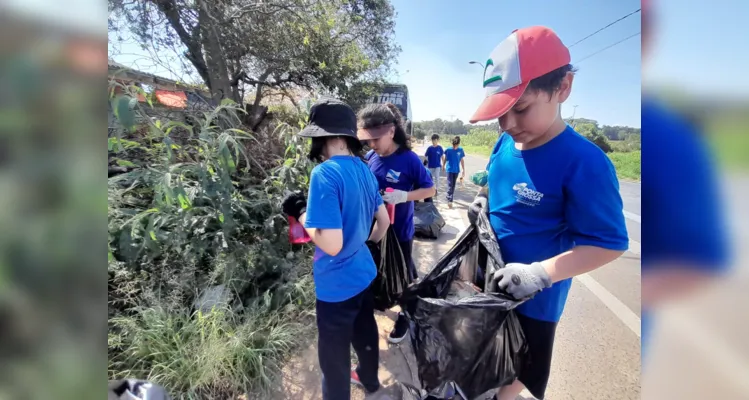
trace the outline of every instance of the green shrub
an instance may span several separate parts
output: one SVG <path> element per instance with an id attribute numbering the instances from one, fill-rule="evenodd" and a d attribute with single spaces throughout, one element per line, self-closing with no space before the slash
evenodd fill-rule
<path id="1" fill-rule="evenodd" d="M 108 178 L 109 249 L 109 378 L 147 378 L 165 386 L 175 397 L 224 398 L 268 386 L 270 373 L 307 325 L 302 317 L 311 309 L 314 298 L 310 276 L 311 250 L 308 246 L 292 247 L 288 242 L 286 221 L 278 208 L 285 190 L 306 189 L 311 165 L 307 160 L 305 142 L 294 135 L 298 127 L 279 122 L 273 131 L 251 133 L 243 129 L 236 114 L 243 110 L 228 101 L 211 112 L 192 116 L 193 125 L 143 118 L 141 105 L 124 99 L 116 117 L 123 121 L 145 121 L 145 126 L 124 125 L 109 141 L 110 165 L 126 166 L 128 171 Z M 222 284 L 229 295 L 220 310 L 203 314 L 195 311 L 195 302 L 205 290 Z M 129 112 L 142 118 L 129 118 Z"/>
<path id="2" fill-rule="evenodd" d="M 621 178 L 635 180 L 641 180 L 641 150 L 623 153 L 617 152 L 609 153 L 608 156 L 612 161 L 616 169 L 617 175 Z"/>

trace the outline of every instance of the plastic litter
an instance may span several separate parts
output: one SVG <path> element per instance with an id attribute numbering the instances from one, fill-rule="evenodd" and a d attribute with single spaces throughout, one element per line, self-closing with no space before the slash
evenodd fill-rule
<path id="1" fill-rule="evenodd" d="M 485 171 L 480 171 L 475 173 L 471 175 L 471 181 L 475 184 L 482 187 L 486 185 L 488 180 L 488 172 L 484 170 Z"/>
<path id="2" fill-rule="evenodd" d="M 377 275 L 372 285 L 375 307 L 378 311 L 383 311 L 392 307 L 397 303 L 405 289 L 410 283 L 407 273 L 407 265 L 396 235 L 391 226 L 388 230 L 385 238 L 379 243 L 367 242 L 370 251 L 377 267 Z"/>
<path id="3" fill-rule="evenodd" d="M 414 202 L 414 219 L 415 235 L 420 238 L 437 239 L 440 234 L 442 229 L 445 225 L 445 221 L 434 204 L 433 202 Z"/>
<path id="4" fill-rule="evenodd" d="M 423 279 L 407 289 L 403 296 L 406 312 L 411 324 L 410 336 L 418 368 L 418 374 L 422 387 L 427 391 L 432 391 L 452 381 L 470 400 L 488 391 L 513 382 L 526 359 L 527 347 L 524 334 L 514 313 L 513 309 L 527 299 L 517 300 L 504 293 L 485 293 L 485 276 L 504 266 L 497 242 L 486 215 L 481 213 L 475 225 L 468 228 L 450 251 L 446 253 Z M 460 281 L 460 277 L 473 277 L 472 282 Z"/>

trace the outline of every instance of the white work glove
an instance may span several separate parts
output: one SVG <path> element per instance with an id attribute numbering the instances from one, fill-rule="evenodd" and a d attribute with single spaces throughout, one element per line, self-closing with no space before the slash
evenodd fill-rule
<path id="1" fill-rule="evenodd" d="M 396 204 L 405 203 L 407 200 L 407 196 L 408 192 L 399 190 L 394 190 L 391 192 L 386 192 L 382 197 L 384 202 L 391 204 Z"/>
<path id="2" fill-rule="evenodd" d="M 491 291 L 501 290 L 511 295 L 516 299 L 522 299 L 528 296 L 551 286 L 551 279 L 541 263 L 535 262 L 531 264 L 513 263 L 508 264 L 503 268 L 495 271 L 491 279 L 489 287 Z"/>

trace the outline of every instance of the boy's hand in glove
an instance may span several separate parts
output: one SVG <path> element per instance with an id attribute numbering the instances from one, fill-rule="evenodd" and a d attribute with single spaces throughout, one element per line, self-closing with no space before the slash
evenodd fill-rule
<path id="1" fill-rule="evenodd" d="M 511 295 L 516 299 L 523 299 L 543 289 L 550 287 L 552 283 L 548 274 L 541 263 L 537 262 L 531 264 L 509 263 L 503 268 L 493 273 L 489 287 L 492 292 L 502 291 Z"/>
<path id="2" fill-rule="evenodd" d="M 409 194 L 405 191 L 398 190 L 394 190 L 391 192 L 387 192 L 382 195 L 383 201 L 389 204 L 398 204 L 407 202 L 407 196 Z"/>
<path id="3" fill-rule="evenodd" d="M 287 215 L 299 220 L 300 216 L 306 212 L 306 205 L 307 203 L 305 195 L 302 192 L 298 191 L 286 195 L 282 202 L 282 211 Z"/>
<path id="4" fill-rule="evenodd" d="M 473 202 L 469 207 L 467 213 L 469 221 L 471 224 L 475 225 L 480 212 L 488 213 L 488 199 L 486 195 L 479 193 L 476 197 Z"/>

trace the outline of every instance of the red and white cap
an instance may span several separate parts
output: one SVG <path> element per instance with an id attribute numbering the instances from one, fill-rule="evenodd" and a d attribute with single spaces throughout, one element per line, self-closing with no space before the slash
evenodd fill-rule
<path id="1" fill-rule="evenodd" d="M 523 94 L 531 80 L 569 64 L 571 60 L 569 50 L 551 29 L 541 26 L 534 26 L 515 30 L 492 51 L 485 65 L 483 86 L 486 90 L 486 97 L 471 119 L 470 123 L 497 119 L 509 111 Z"/>

